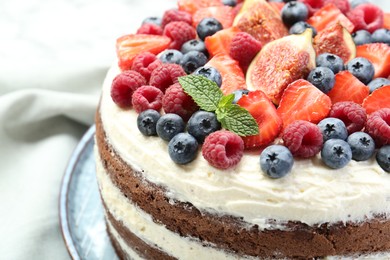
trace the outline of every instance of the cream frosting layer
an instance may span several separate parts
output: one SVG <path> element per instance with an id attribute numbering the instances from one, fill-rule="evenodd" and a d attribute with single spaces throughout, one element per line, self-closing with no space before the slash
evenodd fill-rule
<path id="1" fill-rule="evenodd" d="M 133 109 L 121 109 L 111 100 L 110 91 L 112 79 L 121 71 L 114 65 L 109 71 L 104 83 L 100 111 L 104 129 L 106 133 L 108 141 L 122 158 L 133 168 L 143 172 L 145 178 L 154 183 L 163 186 L 167 189 L 167 196 L 172 199 L 192 203 L 197 209 L 224 214 L 229 214 L 240 217 L 249 223 L 258 225 L 262 228 L 278 228 L 282 226 L 267 223 L 269 219 L 276 219 L 280 225 L 286 221 L 300 221 L 309 225 L 333 222 L 361 221 L 376 214 L 383 214 L 390 215 L 390 175 L 378 166 L 374 159 L 363 162 L 351 161 L 346 167 L 336 170 L 330 169 L 323 165 L 319 157 L 305 160 L 296 160 L 291 173 L 280 179 L 270 179 L 262 173 L 259 163 L 259 153 L 246 153 L 240 163 L 234 168 L 227 170 L 219 170 L 210 166 L 202 156 L 200 152 L 194 161 L 184 166 L 175 164 L 170 158 L 167 151 L 168 143 L 157 137 L 145 137 L 138 130 L 136 121 L 137 115 Z"/>

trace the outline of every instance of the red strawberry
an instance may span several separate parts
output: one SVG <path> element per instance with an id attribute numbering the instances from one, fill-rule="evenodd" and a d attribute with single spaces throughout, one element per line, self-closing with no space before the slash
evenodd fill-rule
<path id="1" fill-rule="evenodd" d="M 131 68 L 134 58 L 139 54 L 143 52 L 150 52 L 154 54 L 157 54 L 166 49 L 170 45 L 171 41 L 169 37 L 157 35 L 135 34 L 125 35 L 117 39 L 116 44 L 116 52 L 119 60 L 118 65 L 123 70 L 127 70 Z"/>
<path id="2" fill-rule="evenodd" d="M 266 95 L 260 90 L 248 92 L 248 95 L 243 95 L 239 100 L 237 104 L 244 108 L 248 110 L 250 114 L 254 117 L 259 127 L 259 133 L 258 135 L 243 137 L 245 148 L 252 148 L 264 146 L 269 144 L 274 141 L 279 134 L 282 128 L 282 121 L 278 114 L 274 105 Z"/>
<path id="3" fill-rule="evenodd" d="M 383 108 L 390 108 L 390 85 L 388 86 L 384 86 L 379 88 L 374 91 L 365 99 L 363 103 L 363 106 L 366 110 L 366 114 L 370 114 L 374 112 Z"/>
<path id="4" fill-rule="evenodd" d="M 359 5 L 350 11 L 347 15 L 350 21 L 354 24 L 355 28 L 354 31 L 361 30 L 366 30 L 372 33 L 383 26 L 384 15 L 382 10 L 377 6 L 373 4 L 367 3 Z"/>
<path id="5" fill-rule="evenodd" d="M 338 102 L 345 101 L 351 101 L 361 105 L 363 101 L 369 94 L 369 87 L 365 85 L 348 71 L 342 71 L 337 73 L 335 77 L 335 83 L 333 88 L 328 94 L 333 104 Z"/>
<path id="6" fill-rule="evenodd" d="M 194 14 L 197 10 L 202 8 L 214 6 L 222 6 L 223 4 L 221 0 L 178 0 L 178 8 L 179 10 L 189 12 L 190 14 Z"/>
<path id="7" fill-rule="evenodd" d="M 218 54 L 224 54 L 229 55 L 230 51 L 230 47 L 233 37 L 241 31 L 238 28 L 233 26 L 227 29 L 224 29 L 219 31 L 213 35 L 208 37 L 206 37 L 205 42 L 206 47 L 210 56 L 212 57 Z"/>
<path id="8" fill-rule="evenodd" d="M 389 29 L 390 31 L 390 13 L 384 13 L 384 15 L 383 28 Z"/>
<path id="9" fill-rule="evenodd" d="M 350 5 L 348 0 L 299 0 L 302 2 L 308 7 L 309 12 L 309 16 L 313 15 L 313 14 L 325 5 L 331 3 L 335 5 L 342 13 L 346 14 L 350 9 Z"/>
<path id="10" fill-rule="evenodd" d="M 196 28 L 200 21 L 205 18 L 210 17 L 212 17 L 218 20 L 222 25 L 224 29 L 231 27 L 233 23 L 233 21 L 235 17 L 235 12 L 233 8 L 234 7 L 226 6 L 214 6 L 210 7 L 202 8 L 195 12 L 192 18 L 193 20 L 193 26 Z"/>
<path id="11" fill-rule="evenodd" d="M 357 46 L 356 51 L 357 51 L 356 56 L 359 57 L 363 57 L 369 60 L 373 65 L 375 69 L 375 73 L 374 78 L 381 77 L 388 77 L 390 74 L 390 46 L 384 43 L 373 43 L 367 44 Z"/>
<path id="12" fill-rule="evenodd" d="M 277 110 L 278 113 L 282 119 L 284 128 L 288 126 L 291 123 L 296 120 L 303 120 L 308 121 L 313 123 L 317 123 L 328 115 L 332 104 L 330 98 L 317 88 L 309 82 L 303 79 L 299 79 L 288 85 L 283 94 Z"/>

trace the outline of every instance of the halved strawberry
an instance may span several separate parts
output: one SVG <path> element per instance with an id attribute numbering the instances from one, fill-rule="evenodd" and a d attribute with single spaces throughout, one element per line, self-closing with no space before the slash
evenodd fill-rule
<path id="1" fill-rule="evenodd" d="M 390 46 L 384 43 L 373 43 L 367 44 L 357 46 L 357 50 L 356 57 L 363 57 L 369 60 L 373 64 L 375 71 L 374 78 L 381 77 L 388 77 L 390 74 Z"/>
<path id="2" fill-rule="evenodd" d="M 328 115 L 332 105 L 330 98 L 325 94 L 309 82 L 300 78 L 288 85 L 283 94 L 277 111 L 283 121 L 283 127 L 286 127 L 295 120 L 305 120 L 313 123 L 317 123 L 323 119 Z"/>
<path id="3" fill-rule="evenodd" d="M 155 54 L 157 54 L 166 49 L 170 45 L 171 41 L 169 37 L 158 35 L 136 34 L 131 34 L 129 35 L 125 35 L 117 39 L 116 44 L 116 51 L 119 62 L 118 63 L 119 67 L 123 70 L 127 70 L 131 68 L 134 58 L 139 54 L 143 52 L 149 52 Z"/>
<path id="4" fill-rule="evenodd" d="M 220 73 L 222 77 L 222 82 L 221 89 L 224 94 L 229 94 L 236 90 L 241 89 L 246 89 L 246 83 L 244 74 L 237 61 L 233 59 L 228 55 L 219 54 L 215 56 L 211 59 L 209 61 L 205 66 L 211 66 L 217 69 Z"/>
<path id="5" fill-rule="evenodd" d="M 193 26 L 196 28 L 200 21 L 205 18 L 210 17 L 212 17 L 218 20 L 222 25 L 224 29 L 231 27 L 233 23 L 236 14 L 234 9 L 230 6 L 211 6 L 213 7 L 208 7 L 199 9 L 194 13 L 192 18 L 193 20 Z"/>
<path id="6" fill-rule="evenodd" d="M 185 11 L 189 13 L 193 14 L 199 9 L 212 6 L 223 6 L 223 4 L 221 0 L 178 0 L 178 9 L 182 11 Z"/>
<path id="7" fill-rule="evenodd" d="M 279 134 L 282 128 L 282 121 L 278 114 L 274 105 L 270 100 L 261 90 L 257 90 L 248 93 L 248 95 L 243 95 L 243 97 L 239 99 L 238 104 L 239 105 L 249 111 L 249 112 L 255 119 L 258 124 L 259 128 L 259 133 L 258 135 L 243 137 L 245 148 L 254 148 L 264 146 L 269 144 L 274 141 Z"/>
<path id="8" fill-rule="evenodd" d="M 229 55 L 230 51 L 230 45 L 233 38 L 240 30 L 236 27 L 234 26 L 227 29 L 224 29 L 219 31 L 213 35 L 211 36 L 206 37 L 205 42 L 206 47 L 209 53 L 210 57 L 212 57 L 218 54 L 222 54 Z"/>
<path id="9" fill-rule="evenodd" d="M 379 88 L 374 91 L 363 101 L 363 105 L 362 105 L 366 110 L 366 114 L 370 114 L 374 112 L 383 108 L 390 108 L 390 85 L 386 86 L 384 86 Z"/>
<path id="10" fill-rule="evenodd" d="M 328 94 L 333 104 L 338 102 L 345 101 L 351 101 L 361 105 L 363 101 L 369 94 L 369 87 L 367 86 L 354 76 L 348 71 L 341 71 L 335 75 L 335 83 L 333 88 Z"/>
<path id="11" fill-rule="evenodd" d="M 389 29 L 390 31 L 390 13 L 384 13 L 383 26 L 383 28 Z"/>

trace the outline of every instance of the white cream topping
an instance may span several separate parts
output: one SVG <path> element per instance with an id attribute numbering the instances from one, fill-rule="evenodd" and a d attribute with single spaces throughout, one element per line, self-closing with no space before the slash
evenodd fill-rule
<path id="1" fill-rule="evenodd" d="M 157 137 L 145 137 L 138 130 L 136 121 L 137 115 L 133 109 L 124 110 L 118 107 L 112 100 L 110 96 L 111 80 L 119 73 L 119 69 L 114 65 L 108 73 L 104 84 L 100 112 L 105 131 L 109 142 L 120 156 L 132 167 L 137 170 L 143 170 L 145 178 L 152 182 L 165 187 L 168 191 L 167 196 L 173 199 L 192 203 L 198 209 L 241 217 L 246 221 L 253 224 L 257 224 L 262 228 L 280 228 L 279 224 L 289 220 L 302 222 L 311 225 L 325 222 L 350 221 L 361 221 L 375 214 L 383 214 L 390 215 L 390 175 L 378 166 L 374 159 L 363 162 L 352 161 L 344 168 L 337 170 L 330 169 L 323 165 L 319 157 L 308 160 L 296 160 L 291 173 L 280 179 L 270 179 L 262 173 L 259 164 L 259 154 L 246 153 L 241 161 L 235 168 L 227 170 L 219 170 L 210 166 L 200 153 L 193 162 L 183 166 L 175 164 L 168 155 L 166 142 Z M 268 218 L 278 220 L 276 227 L 267 223 Z"/>

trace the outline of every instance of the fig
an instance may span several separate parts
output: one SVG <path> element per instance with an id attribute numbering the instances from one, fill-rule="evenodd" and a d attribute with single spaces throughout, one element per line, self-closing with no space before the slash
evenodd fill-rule
<path id="1" fill-rule="evenodd" d="M 246 78 L 248 90 L 262 90 L 274 104 L 278 104 L 286 87 L 292 82 L 301 78 L 306 78 L 309 73 L 315 66 L 315 50 L 312 43 L 312 29 L 307 29 L 301 34 L 287 36 L 274 41 L 264 46 L 260 52 L 256 56 L 251 63 L 247 71 Z"/>

